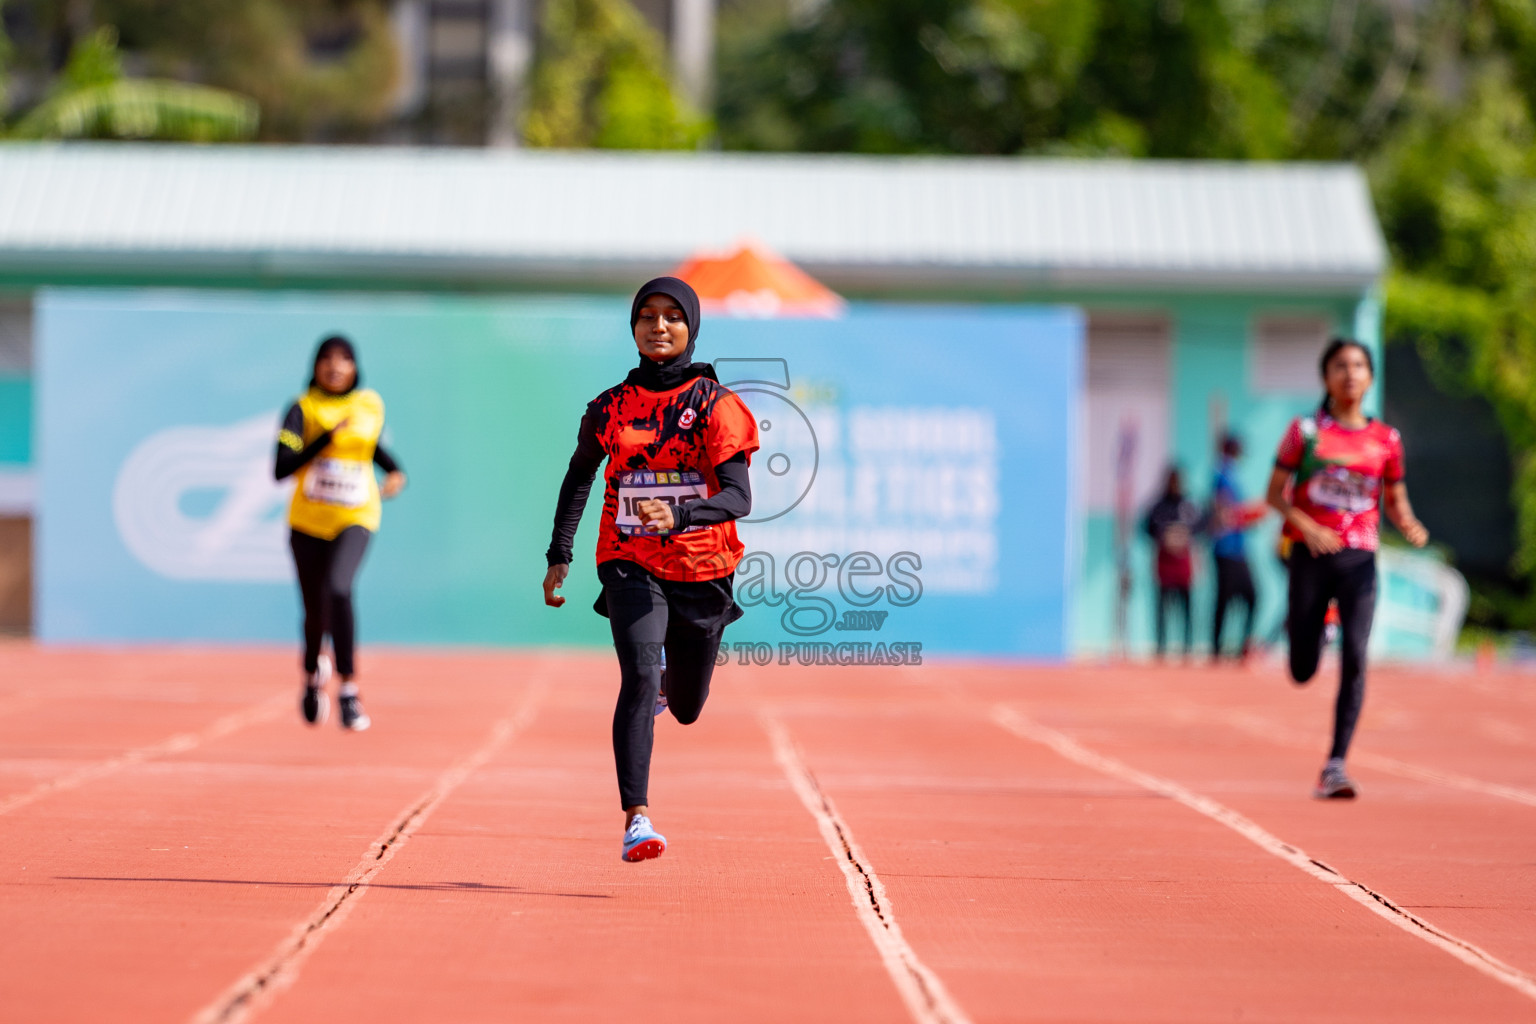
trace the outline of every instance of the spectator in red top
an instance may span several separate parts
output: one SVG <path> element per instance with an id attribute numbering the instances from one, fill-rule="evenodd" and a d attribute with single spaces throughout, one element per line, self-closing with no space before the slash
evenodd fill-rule
<path id="1" fill-rule="evenodd" d="M 1327 393 L 1316 413 L 1294 420 L 1282 438 L 1266 499 L 1284 517 L 1284 535 L 1291 540 L 1288 627 L 1291 675 L 1297 683 L 1307 683 L 1318 669 L 1329 601 L 1337 601 L 1341 630 L 1341 679 L 1335 710 L 1333 745 L 1314 794 L 1321 798 L 1353 798 L 1358 788 L 1345 771 L 1345 759 L 1363 702 L 1366 655 L 1377 589 L 1375 560 L 1381 504 L 1384 496 L 1387 515 L 1411 544 L 1422 548 L 1429 534 L 1411 510 L 1404 478 L 1402 439 L 1396 430 L 1362 412 L 1361 405 L 1373 382 L 1374 367 L 1370 351 L 1357 341 L 1337 337 L 1326 347 L 1319 365 Z"/>
<path id="2" fill-rule="evenodd" d="M 1201 517 L 1198 507 L 1184 496 L 1181 474 L 1177 467 L 1168 467 L 1163 493 L 1147 512 L 1143 527 L 1155 544 L 1155 575 L 1157 586 L 1155 613 L 1156 656 L 1163 659 L 1166 648 L 1166 613 L 1171 602 L 1182 612 L 1184 629 L 1183 654 L 1188 659 L 1192 646 L 1192 622 L 1190 596 L 1193 572 L 1192 559 L 1192 539 Z"/>

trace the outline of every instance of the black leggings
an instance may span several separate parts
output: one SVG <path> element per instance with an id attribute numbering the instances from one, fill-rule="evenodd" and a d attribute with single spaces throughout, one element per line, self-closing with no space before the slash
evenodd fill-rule
<path id="1" fill-rule="evenodd" d="M 355 622 L 352 601 L 352 588 L 372 533 L 361 525 L 345 528 L 335 539 L 326 540 L 296 531 L 290 532 L 290 544 L 295 562 L 304 609 L 304 670 L 309 673 L 316 672 L 324 635 L 330 633 L 338 673 L 346 677 L 355 674 Z"/>
<path id="2" fill-rule="evenodd" d="M 1252 637 L 1256 599 L 1256 592 L 1250 568 L 1246 558 L 1217 556 L 1215 560 L 1217 584 L 1212 640 L 1213 657 L 1220 657 L 1223 628 L 1228 606 L 1235 601 L 1243 602 L 1245 611 L 1240 650 L 1246 652 Z"/>
<path id="3" fill-rule="evenodd" d="M 1320 660 L 1327 609 L 1330 599 L 1337 600 L 1341 627 L 1341 681 L 1336 703 L 1332 758 L 1345 758 L 1363 705 L 1367 646 L 1373 619 L 1377 585 L 1375 556 L 1373 551 L 1346 549 L 1330 555 L 1314 556 L 1304 545 L 1297 543 L 1290 554 L 1289 606 L 1290 672 L 1296 682 L 1305 683 L 1314 676 Z"/>
<path id="4" fill-rule="evenodd" d="M 1171 585 L 1160 585 L 1158 589 L 1155 622 L 1156 653 L 1161 657 L 1164 653 L 1166 645 L 1166 613 L 1170 601 L 1180 609 L 1183 615 L 1184 633 L 1183 650 L 1187 657 L 1192 647 L 1192 637 L 1193 627 L 1191 615 L 1190 590 L 1189 586 Z"/>
<path id="5" fill-rule="evenodd" d="M 660 653 L 666 651 L 668 709 L 675 719 L 685 726 L 697 720 L 706 701 L 724 627 L 736 614 L 731 577 L 707 582 L 684 583 L 659 579 L 632 562 L 610 561 L 598 566 L 620 670 L 620 690 L 612 725 L 612 738 L 622 808 L 648 804 L 648 781 L 654 734 L 654 707 L 660 684 Z"/>

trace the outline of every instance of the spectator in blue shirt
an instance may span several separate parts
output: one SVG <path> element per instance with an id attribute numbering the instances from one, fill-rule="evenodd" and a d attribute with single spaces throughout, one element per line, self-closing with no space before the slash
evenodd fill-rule
<path id="1" fill-rule="evenodd" d="M 1245 550 L 1244 531 L 1263 516 L 1251 506 L 1245 505 L 1237 479 L 1236 465 L 1243 453 L 1241 438 L 1229 433 L 1223 437 L 1219 447 L 1220 456 L 1213 486 L 1209 524 L 1217 587 L 1214 616 L 1212 649 L 1214 661 L 1222 657 L 1222 634 L 1228 608 L 1233 602 L 1242 601 L 1245 612 L 1238 657 L 1246 659 L 1250 650 L 1256 604 L 1256 591 Z"/>

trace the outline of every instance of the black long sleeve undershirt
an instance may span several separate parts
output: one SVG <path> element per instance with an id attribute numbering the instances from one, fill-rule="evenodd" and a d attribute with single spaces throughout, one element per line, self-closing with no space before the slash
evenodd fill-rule
<path id="1" fill-rule="evenodd" d="M 277 442 L 274 466 L 274 478 L 280 481 L 292 475 L 312 460 L 332 441 L 334 432 L 328 430 L 318 436 L 301 450 L 294 450 L 281 439 Z M 296 402 L 289 409 L 284 418 L 283 431 L 297 437 L 303 437 L 303 414 Z M 399 463 L 382 444 L 376 444 L 373 460 L 386 474 L 400 471 Z"/>
<path id="2" fill-rule="evenodd" d="M 751 498 L 747 454 L 739 452 L 715 466 L 715 474 L 721 490 L 707 499 L 689 501 L 673 508 L 674 530 L 681 530 L 694 526 L 712 525 L 741 518 L 751 512 Z"/>
<path id="3" fill-rule="evenodd" d="M 387 474 L 400 471 L 400 466 L 391 453 L 386 450 L 382 444 L 376 443 L 373 461 Z"/>
<path id="4" fill-rule="evenodd" d="M 587 419 L 583 416 L 576 449 L 571 458 L 558 495 L 551 542 L 546 554 L 548 565 L 568 564 L 572 561 L 574 539 L 595 477 L 606 455 Z M 673 508 L 674 530 L 726 522 L 743 517 L 751 511 L 751 495 L 747 453 L 739 452 L 717 465 L 715 471 L 721 490 L 710 498 L 688 502 Z"/>
<path id="5" fill-rule="evenodd" d="M 548 565 L 569 564 L 572 560 L 574 539 L 589 496 L 592 483 L 606 455 L 588 418 L 585 414 L 579 428 L 576 448 L 570 460 L 558 494 L 551 543 L 546 553 Z"/>

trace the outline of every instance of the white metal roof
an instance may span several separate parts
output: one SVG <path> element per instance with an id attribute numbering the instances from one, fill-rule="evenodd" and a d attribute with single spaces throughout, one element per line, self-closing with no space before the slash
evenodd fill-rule
<path id="1" fill-rule="evenodd" d="M 622 280 L 669 265 L 694 252 L 755 237 L 838 288 L 1217 287 L 1356 290 L 1378 279 L 1386 253 L 1362 173 L 1350 165 L 821 156 L 99 144 L 10 144 L 0 146 L 0 273 L 75 272 L 316 278 L 486 279 L 529 284 Z"/>

